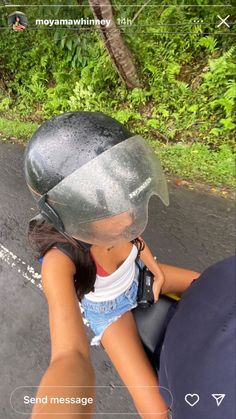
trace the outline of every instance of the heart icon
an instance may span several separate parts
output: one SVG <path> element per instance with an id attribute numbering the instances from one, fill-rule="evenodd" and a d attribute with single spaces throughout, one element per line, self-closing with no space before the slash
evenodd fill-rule
<path id="1" fill-rule="evenodd" d="M 185 401 L 192 407 L 198 403 L 200 399 L 199 395 L 197 394 L 186 394 L 185 397 Z"/>

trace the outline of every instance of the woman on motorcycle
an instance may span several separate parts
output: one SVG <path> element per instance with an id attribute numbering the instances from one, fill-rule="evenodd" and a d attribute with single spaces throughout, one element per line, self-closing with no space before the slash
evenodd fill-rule
<path id="1" fill-rule="evenodd" d="M 147 245 L 140 236 L 147 224 L 149 199 L 153 195 L 159 196 L 164 204 L 168 205 L 168 193 L 166 181 L 158 159 L 142 137 L 130 133 L 124 126 L 113 119 L 100 113 L 82 112 L 71 112 L 53 118 L 42 125 L 33 136 L 25 152 L 25 174 L 27 184 L 41 212 L 41 217 L 34 219 L 34 226 L 30 228 L 30 238 L 43 258 L 42 269 L 42 280 L 49 305 L 54 306 L 51 324 L 52 350 L 51 362 L 69 351 L 78 350 L 81 327 L 81 315 L 73 303 L 71 307 L 64 305 L 62 283 L 64 284 L 64 293 L 76 293 L 88 322 L 95 335 L 90 344 L 96 345 L 101 343 L 128 389 L 142 418 L 156 417 L 166 419 L 168 409 L 159 391 L 157 377 L 144 351 L 131 310 L 137 305 L 137 296 L 139 272 L 138 264 L 147 266 L 154 276 L 153 291 L 156 302 L 160 293 L 174 293 L 181 294 L 199 273 L 157 263 Z M 71 334 L 66 333 L 70 343 L 60 342 L 59 335 L 61 334 L 59 325 L 54 329 L 56 322 L 56 312 L 71 330 Z M 69 278 L 73 278 L 74 286 L 73 292 Z M 64 272 L 65 279 L 62 279 L 61 272 Z M 65 271 L 67 265 L 67 280 Z"/>

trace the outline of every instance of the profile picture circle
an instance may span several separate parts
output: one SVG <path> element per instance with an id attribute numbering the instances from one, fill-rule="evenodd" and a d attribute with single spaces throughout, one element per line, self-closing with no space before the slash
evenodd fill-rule
<path id="1" fill-rule="evenodd" d="M 26 15 L 22 12 L 18 11 L 16 11 L 8 15 L 8 24 L 11 28 L 12 30 L 17 31 L 21 31 L 25 30 L 28 24 L 28 20 Z"/>

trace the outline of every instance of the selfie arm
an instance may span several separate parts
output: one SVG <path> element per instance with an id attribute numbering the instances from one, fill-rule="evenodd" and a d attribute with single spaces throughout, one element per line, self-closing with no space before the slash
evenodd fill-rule
<path id="1" fill-rule="evenodd" d="M 86 360 L 80 352 L 67 352 L 62 357 L 56 359 L 51 363 L 41 379 L 38 390 L 36 395 L 33 409 L 31 419 L 38 419 L 43 417 L 45 419 L 62 418 L 66 418 L 70 415 L 75 415 L 76 418 L 84 418 L 85 414 L 87 419 L 92 418 L 92 414 L 94 410 L 95 396 L 93 388 L 94 384 L 94 374 L 92 370 L 88 365 L 88 360 Z"/>
<path id="2" fill-rule="evenodd" d="M 85 412 L 87 417 L 91 417 L 94 409 L 94 393 L 95 377 L 91 362 L 88 341 L 73 283 L 73 276 L 75 272 L 75 268 L 69 257 L 57 249 L 50 249 L 44 257 L 41 274 L 43 289 L 48 302 L 49 318 L 51 341 L 51 359 L 48 368 L 41 379 L 36 395 L 37 401 L 32 403 L 34 406 L 31 419 L 38 419 L 43 414 L 44 419 L 56 417 L 66 417 L 70 414 L 76 414 L 76 418 L 84 417 Z M 68 398 L 69 402 L 64 402 Z"/>

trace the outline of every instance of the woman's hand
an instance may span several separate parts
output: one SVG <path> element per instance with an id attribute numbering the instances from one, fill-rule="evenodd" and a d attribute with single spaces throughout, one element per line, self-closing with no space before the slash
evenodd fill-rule
<path id="1" fill-rule="evenodd" d="M 159 297 L 160 294 L 165 281 L 165 277 L 163 273 L 161 271 L 159 274 L 154 276 L 154 280 L 152 290 L 153 290 L 154 298 L 154 302 L 156 303 L 158 301 Z"/>

